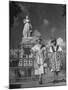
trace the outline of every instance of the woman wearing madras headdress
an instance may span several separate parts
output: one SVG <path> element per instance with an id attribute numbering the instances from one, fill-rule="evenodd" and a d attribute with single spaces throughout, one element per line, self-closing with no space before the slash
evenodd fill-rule
<path id="1" fill-rule="evenodd" d="M 51 71 L 54 72 L 55 76 L 55 80 L 54 80 L 55 82 L 57 78 L 58 80 L 58 73 L 60 72 L 61 62 L 61 54 L 63 50 L 62 49 L 60 46 L 60 45 L 57 44 L 57 40 L 55 39 L 51 41 L 50 51 L 51 55 L 50 59 L 51 65 Z"/>
<path id="2" fill-rule="evenodd" d="M 30 33 L 32 32 L 32 25 L 31 24 L 28 16 L 26 16 L 26 17 L 23 22 L 24 22 L 24 26 L 23 33 L 23 37 L 30 37 Z"/>

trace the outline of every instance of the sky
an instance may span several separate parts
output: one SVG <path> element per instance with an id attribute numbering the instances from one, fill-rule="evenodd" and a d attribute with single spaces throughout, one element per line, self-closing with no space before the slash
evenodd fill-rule
<path id="1" fill-rule="evenodd" d="M 36 3 L 20 2 L 11 2 L 10 0 L 9 5 L 9 18 L 10 22 L 9 20 L 10 26 L 10 48 L 17 48 L 20 42 L 21 42 L 23 29 L 24 23 L 23 25 L 23 20 L 27 14 L 28 15 L 29 15 L 31 22 L 32 26 L 32 30 L 34 33 L 34 30 L 38 30 L 41 34 L 42 36 L 45 40 L 49 39 L 53 37 L 56 38 L 61 37 L 65 42 L 66 40 L 65 36 L 66 32 L 66 16 L 62 14 L 64 14 L 64 11 L 65 5 L 61 4 L 54 4 L 40 3 Z"/>

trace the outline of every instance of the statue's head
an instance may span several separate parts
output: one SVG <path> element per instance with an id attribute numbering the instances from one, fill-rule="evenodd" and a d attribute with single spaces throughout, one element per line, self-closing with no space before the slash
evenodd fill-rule
<path id="1" fill-rule="evenodd" d="M 30 22 L 28 14 L 24 20 L 24 23 L 29 23 Z"/>
<path id="2" fill-rule="evenodd" d="M 29 16 L 27 14 L 26 19 L 29 19 Z"/>

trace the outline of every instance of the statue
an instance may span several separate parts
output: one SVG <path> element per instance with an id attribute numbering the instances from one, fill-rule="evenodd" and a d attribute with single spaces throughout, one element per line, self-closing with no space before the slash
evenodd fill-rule
<path id="1" fill-rule="evenodd" d="M 31 24 L 28 16 L 26 16 L 26 17 L 23 22 L 24 22 L 24 23 L 23 36 L 25 38 L 32 36 L 31 35 L 32 30 L 30 29 L 32 29 L 32 25 Z"/>

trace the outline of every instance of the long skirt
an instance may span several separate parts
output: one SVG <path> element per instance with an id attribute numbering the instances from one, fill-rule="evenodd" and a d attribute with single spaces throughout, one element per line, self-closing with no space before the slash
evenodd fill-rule
<path id="1" fill-rule="evenodd" d="M 51 71 L 60 71 L 61 61 L 60 53 L 54 52 L 55 53 L 51 53 L 51 60 L 50 58 L 51 62 Z"/>

